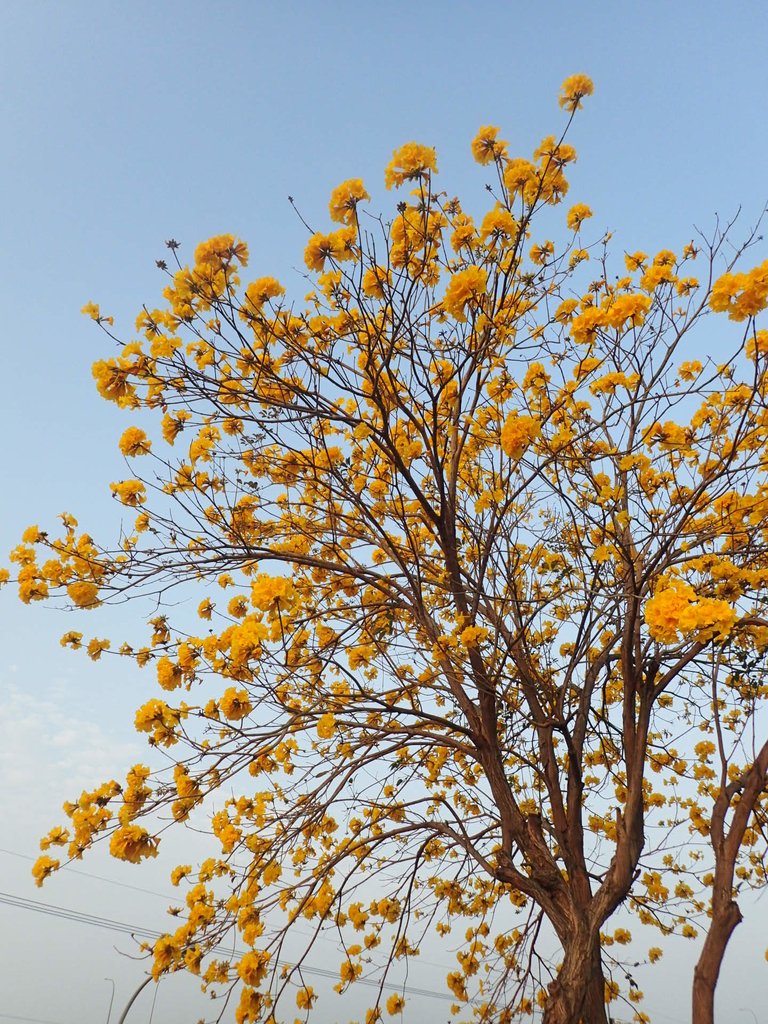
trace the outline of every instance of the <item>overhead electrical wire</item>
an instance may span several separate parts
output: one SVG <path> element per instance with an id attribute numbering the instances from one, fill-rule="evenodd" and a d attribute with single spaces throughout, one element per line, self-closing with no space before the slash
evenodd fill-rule
<path id="1" fill-rule="evenodd" d="M 175 902 L 178 898 L 178 894 L 171 895 L 120 881 L 115 879 L 74 868 L 69 864 L 65 864 L 58 871 L 103 882 L 107 884 L 161 898 L 169 903 Z M 0 848 L 0 853 L 33 863 L 37 859 L 33 856 L 4 848 Z M 452 969 L 449 965 L 420 957 L 420 964 L 448 971 Z M 325 942 L 332 943 L 337 950 L 339 947 L 338 942 L 330 936 L 324 935 L 315 936 Z M 313 933 L 299 927 L 294 926 L 294 931 L 299 934 L 308 935 Z"/>
<path id="2" fill-rule="evenodd" d="M 0 892 L 0 904 L 40 913 L 60 919 L 98 927 L 142 938 L 156 939 L 167 933 L 116 920 L 61 907 L 9 893 Z M 386 982 L 381 983 L 373 979 L 360 977 L 356 980 L 356 984 L 453 1002 L 454 998 L 446 993 L 422 988 Z M 301 972 L 338 981 L 338 972 L 318 967 L 303 965 Z M 212 950 L 229 956 L 238 955 L 238 951 L 228 946 L 216 945 Z M 277 960 L 276 965 L 280 967 L 287 965 L 285 961 Z M 246 952 L 241 950 L 240 955 Z"/>
<path id="3" fill-rule="evenodd" d="M 161 892 L 134 885 L 101 875 L 64 865 L 60 870 L 65 871 L 70 874 L 100 881 L 112 885 L 158 897 L 172 902 L 173 897 Z M 36 858 L 33 856 L 4 848 L 0 848 L 0 853 L 30 862 L 34 862 Z"/>
<path id="4" fill-rule="evenodd" d="M 29 1024 L 62 1024 L 62 1022 L 52 1021 L 48 1019 L 32 1018 L 33 1017 L 13 1015 L 0 1012 L 0 1019 L 24 1022 L 29 1022 Z"/>

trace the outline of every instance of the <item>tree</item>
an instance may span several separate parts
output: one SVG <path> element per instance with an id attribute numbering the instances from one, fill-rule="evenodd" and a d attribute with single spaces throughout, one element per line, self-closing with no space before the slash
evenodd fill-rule
<path id="1" fill-rule="evenodd" d="M 402 1011 L 403 998 L 382 988 L 391 965 L 416 955 L 426 936 L 467 928 L 447 985 L 478 1021 L 508 1021 L 542 1007 L 546 1024 L 601 1024 L 616 997 L 636 1005 L 643 997 L 621 956 L 631 932 L 608 924 L 619 907 L 667 933 L 697 934 L 691 918 L 713 916 L 694 984 L 695 1022 L 711 1021 L 717 973 L 738 915 L 736 890 L 765 883 L 766 756 L 762 673 L 768 648 L 767 332 L 755 323 L 768 300 L 768 264 L 737 270 L 756 234 L 731 247 L 732 224 L 675 252 L 625 254 L 619 275 L 606 237 L 584 241 L 585 203 L 569 208 L 562 243 L 545 240 L 568 189 L 566 170 L 577 156 L 565 135 L 592 82 L 578 74 L 563 83 L 564 131 L 544 139 L 531 159 L 511 158 L 495 127 L 481 128 L 472 153 L 493 175 L 488 209 L 479 223 L 435 184 L 436 152 L 415 142 L 398 149 L 386 171 L 386 186 L 408 189 L 391 221 L 364 213 L 365 185 L 355 178 L 333 190 L 330 233 L 311 233 L 304 256 L 314 289 L 302 305 L 288 303 L 281 283 L 268 276 L 240 286 L 248 247 L 230 234 L 211 238 L 182 266 L 174 240 L 164 306 L 141 310 L 136 340 L 123 343 L 95 303 L 84 308 L 119 348 L 93 368 L 99 393 L 147 424 L 125 429 L 120 451 L 152 468 L 110 485 L 131 518 L 116 546 L 100 546 L 67 514 L 59 537 L 31 526 L 13 554 L 22 601 L 65 595 L 76 608 L 150 596 L 158 605 L 147 644 L 108 651 L 154 667 L 161 691 L 137 711 L 136 728 L 171 756 L 169 769 L 140 766 L 65 805 L 70 825 L 51 830 L 34 870 L 39 883 L 60 865 L 47 849 L 60 845 L 72 859 L 103 838 L 114 856 L 134 862 L 156 855 L 161 820 L 208 822 L 219 852 L 196 869 L 180 865 L 171 877 L 188 888 L 179 926 L 153 946 L 153 973 L 188 969 L 220 989 L 242 981 L 237 1021 L 280 1020 L 293 1000 L 307 1018 L 316 999 L 302 972 L 313 943 L 282 967 L 295 921 L 338 934 L 344 947 L 338 990 L 355 983 L 376 946 L 385 963 L 369 1020 Z M 705 359 L 700 339 L 714 311 L 742 325 L 728 353 Z M 72 630 L 61 641 L 98 659 L 110 645 Z M 234 933 L 248 950 L 242 956 L 215 959 L 215 947 Z M 184 447 L 181 457 L 158 453 L 157 420 L 165 444 Z"/>

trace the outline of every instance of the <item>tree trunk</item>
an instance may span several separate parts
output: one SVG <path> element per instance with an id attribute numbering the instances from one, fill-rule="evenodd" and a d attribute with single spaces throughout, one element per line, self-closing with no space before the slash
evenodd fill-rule
<path id="1" fill-rule="evenodd" d="M 694 969 L 694 976 L 692 992 L 692 1024 L 714 1024 L 714 1001 L 715 991 L 726 948 L 734 930 L 743 919 L 737 903 L 728 895 L 724 900 L 713 899 L 713 910 L 711 924 L 699 958 Z"/>
<path id="2" fill-rule="evenodd" d="M 543 1019 L 543 1024 L 608 1024 L 605 1000 L 605 982 L 602 964 L 599 934 L 593 937 L 582 935 L 568 943 L 562 966 L 556 978 L 549 986 L 549 996 Z"/>
<path id="3" fill-rule="evenodd" d="M 714 995 L 726 949 L 733 932 L 742 920 L 740 909 L 733 897 L 733 887 L 735 868 L 744 836 L 754 809 L 768 777 L 768 740 L 766 740 L 749 768 L 731 782 L 727 783 L 726 766 L 724 761 L 721 787 L 713 809 L 710 834 L 715 860 L 715 875 L 713 888 L 711 922 L 700 956 L 695 967 L 692 994 L 692 1024 L 714 1024 Z M 725 830 L 725 820 L 729 810 L 733 811 L 730 827 Z M 739 800 L 733 803 L 738 794 Z"/>

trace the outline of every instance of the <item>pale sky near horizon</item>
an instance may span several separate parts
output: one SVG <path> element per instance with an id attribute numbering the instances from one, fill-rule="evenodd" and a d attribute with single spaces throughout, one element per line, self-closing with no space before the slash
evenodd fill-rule
<path id="1" fill-rule="evenodd" d="M 125 474 L 116 441 L 129 421 L 95 394 L 89 365 L 105 353 L 103 336 L 78 310 L 91 299 L 130 330 L 139 307 L 157 302 L 164 282 L 154 265 L 168 237 L 178 238 L 188 255 L 199 240 L 229 230 L 249 241 L 253 275 L 276 274 L 297 299 L 307 291 L 301 256 L 306 232 L 287 202 L 290 193 L 310 224 L 326 227 L 328 194 L 344 178 L 362 177 L 381 204 L 383 169 L 394 147 L 412 139 L 437 147 L 441 188 L 482 203 L 485 172 L 472 161 L 468 145 L 481 124 L 498 124 L 512 151 L 525 155 L 564 122 L 556 101 L 562 79 L 581 70 L 595 79 L 595 93 L 576 120 L 570 140 L 580 152 L 569 197 L 593 206 L 595 230 L 613 230 L 617 250 L 680 248 L 698 228 L 707 233 L 740 210 L 744 234 L 768 201 L 765 77 L 768 9 L 763 2 L 590 3 L 444 2 L 202 2 L 6 1 L 0 4 L 0 188 L 0 290 L 3 314 L 1 435 L 6 437 L 0 564 L 28 524 L 54 525 L 56 514 L 67 509 L 95 536 L 112 540 L 120 521 L 107 484 Z M 142 976 L 125 935 L 50 912 L 50 905 L 159 931 L 166 926 L 167 872 L 176 859 L 138 869 L 95 856 L 36 890 L 28 871 L 39 836 L 59 820 L 60 803 L 148 755 L 131 726 L 134 708 L 152 694 L 152 678 L 115 659 L 94 663 L 59 646 L 58 637 L 69 627 L 116 638 L 137 619 L 131 607 L 76 616 L 42 606 L 23 607 L 9 587 L 0 592 L 0 813 L 0 1021 L 102 1024 L 115 978 L 114 1021 Z M 745 919 L 729 951 L 719 995 L 723 1023 L 768 1019 L 767 913 L 765 899 L 745 902 Z M 661 963 L 639 976 L 655 1024 L 686 1024 L 695 944 L 673 938 Z M 187 1024 L 212 1011 L 193 983 L 172 977 L 157 991 L 156 1024 Z M 409 986 L 442 992 L 453 954 L 446 948 L 412 967 Z M 450 1003 L 416 998 L 405 1020 L 448 1020 Z M 127 1022 L 150 1019 L 151 991 L 138 1000 Z M 316 968 L 337 967 L 336 949 L 317 953 Z M 17 899 L 44 901 L 45 914 L 10 903 Z M 312 1024 L 335 1024 L 332 1002 Z"/>

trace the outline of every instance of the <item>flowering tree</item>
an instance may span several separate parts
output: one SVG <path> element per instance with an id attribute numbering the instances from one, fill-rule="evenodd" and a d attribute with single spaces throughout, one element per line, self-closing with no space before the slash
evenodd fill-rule
<path id="1" fill-rule="evenodd" d="M 394 153 L 385 184 L 407 190 L 392 220 L 368 215 L 363 181 L 347 180 L 330 197 L 331 232 L 311 235 L 304 255 L 314 289 L 299 306 L 271 276 L 240 285 L 248 248 L 229 234 L 199 245 L 192 266 L 169 267 L 164 306 L 139 313 L 137 339 L 124 344 L 94 303 L 84 308 L 119 348 L 93 369 L 100 394 L 143 419 L 119 441 L 129 464 L 150 467 L 110 485 L 129 522 L 117 546 L 101 547 L 66 514 L 59 536 L 31 527 L 13 554 L 22 601 L 65 595 L 77 608 L 149 594 L 161 605 L 145 647 L 117 647 L 72 630 L 61 641 L 98 659 L 105 650 L 153 667 L 161 691 L 137 710 L 135 727 L 171 755 L 171 769 L 132 766 L 123 785 L 112 780 L 64 806 L 70 823 L 50 831 L 34 871 L 39 883 L 60 865 L 50 847 L 76 859 L 102 838 L 116 857 L 135 862 L 156 855 L 161 821 L 208 820 L 217 853 L 201 865 L 176 867 L 171 880 L 186 889 L 185 912 L 152 952 L 154 976 L 185 968 L 219 989 L 240 982 L 239 1023 L 310 1015 L 316 996 L 303 974 L 312 941 L 297 955 L 285 944 L 296 921 L 335 932 L 344 946 L 337 989 L 346 989 L 377 961 L 381 983 L 367 1019 L 402 1012 L 404 997 L 384 992 L 386 973 L 432 935 L 465 934 L 446 984 L 477 1021 L 507 1022 L 541 1007 L 546 1024 L 601 1024 L 615 998 L 638 1004 L 643 997 L 620 957 L 632 933 L 608 923 L 621 906 L 662 931 L 697 935 L 694 919 L 712 914 L 695 983 L 696 1024 L 712 1020 L 712 997 L 727 941 L 738 920 L 737 887 L 764 884 L 767 748 L 760 739 L 768 629 L 768 405 L 768 333 L 755 324 L 768 299 L 768 265 L 736 271 L 748 245 L 726 249 L 728 228 L 676 252 L 626 254 L 618 277 L 606 238 L 585 241 L 586 204 L 570 206 L 558 245 L 539 235 L 569 190 L 565 170 L 577 155 L 564 134 L 592 83 L 580 74 L 563 83 L 564 131 L 544 139 L 531 159 L 511 158 L 495 127 L 481 128 L 471 151 L 492 174 L 490 208 L 477 220 L 436 186 L 435 150 L 410 142 Z M 715 360 L 703 356 L 700 335 L 714 310 L 741 325 L 726 353 L 720 329 Z M 215 956 L 215 947 L 234 932 L 247 951 L 228 960 Z M 198 591 L 196 615 L 181 600 Z"/>

